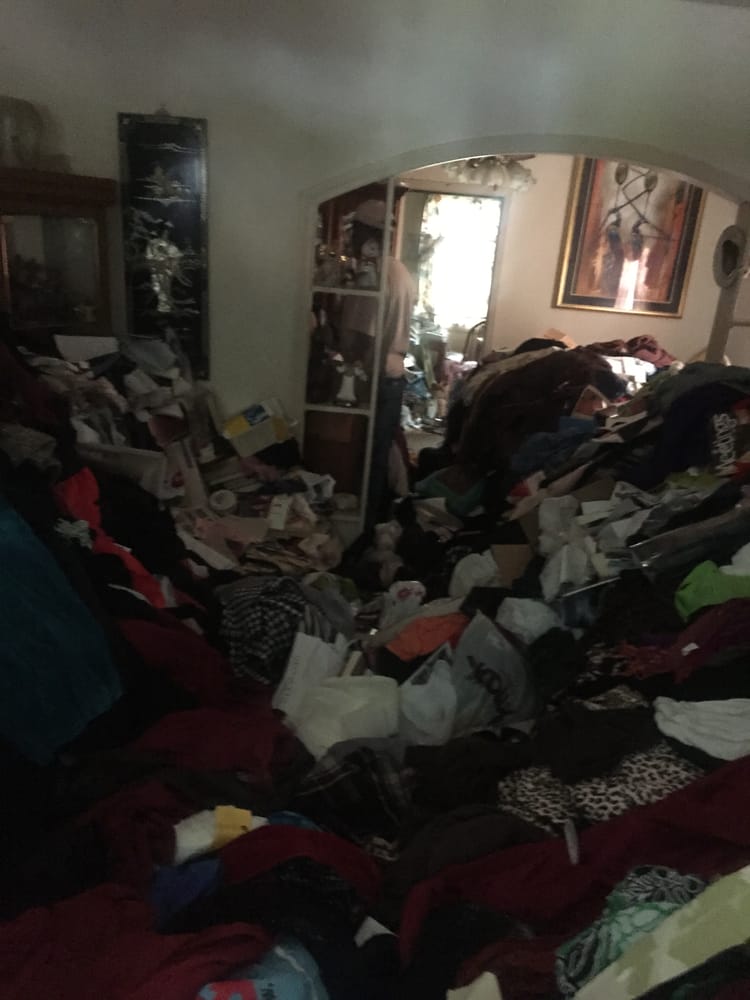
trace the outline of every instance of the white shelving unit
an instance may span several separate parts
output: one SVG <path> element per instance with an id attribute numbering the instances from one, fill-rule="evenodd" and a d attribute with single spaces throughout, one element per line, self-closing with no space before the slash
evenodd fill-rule
<path id="1" fill-rule="evenodd" d="M 382 245 L 377 269 L 379 286 L 376 290 L 316 283 L 315 270 L 310 290 L 314 305 L 315 297 L 325 297 L 334 309 L 327 308 L 335 334 L 337 319 L 347 297 L 373 300 L 375 311 L 375 335 L 371 353 L 371 368 L 368 372 L 368 391 L 362 405 L 348 407 L 337 404 L 335 398 L 313 401 L 309 399 L 310 381 L 308 377 L 304 410 L 304 452 L 307 464 L 313 471 L 331 474 L 337 481 L 337 491 L 355 493 L 359 500 L 358 509 L 338 512 L 333 518 L 341 523 L 343 532 L 356 537 L 364 523 L 369 480 L 373 433 L 382 350 L 382 332 L 385 309 L 387 259 L 391 254 L 394 180 L 393 179 L 330 200 L 318 206 L 323 228 L 323 245 L 328 246 L 331 253 L 344 257 L 344 220 L 363 202 L 374 199 L 384 201 L 386 206 Z M 314 362 L 311 336 L 308 348 L 308 376 Z"/>

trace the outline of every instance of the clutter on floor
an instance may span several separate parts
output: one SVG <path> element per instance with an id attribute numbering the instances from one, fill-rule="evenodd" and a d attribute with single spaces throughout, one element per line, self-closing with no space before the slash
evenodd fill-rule
<path id="1" fill-rule="evenodd" d="M 46 357 L 0 345 L 0 545 L 6 570 L 0 744 L 5 819 L 0 857 L 0 978 L 3 996 L 145 1000 L 383 1000 L 720 997 L 750 996 L 750 369 L 699 363 L 682 367 L 651 338 L 574 347 L 543 337 L 456 375 L 444 445 L 421 461 L 415 489 L 363 545 L 344 551 L 332 514 L 346 504 L 331 478 L 308 472 L 279 401 L 265 400 L 223 422 L 208 387 L 193 382 L 182 358 L 166 344 L 73 344 L 60 337 Z"/>

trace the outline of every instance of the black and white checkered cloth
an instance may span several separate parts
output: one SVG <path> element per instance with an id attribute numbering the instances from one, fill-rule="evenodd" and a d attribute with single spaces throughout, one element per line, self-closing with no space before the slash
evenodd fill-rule
<path id="1" fill-rule="evenodd" d="M 239 677 L 248 677 L 265 684 L 278 684 L 284 672 L 298 626 L 305 612 L 306 600 L 297 582 L 289 577 L 253 577 L 225 589 L 220 596 L 224 606 L 222 619 L 221 634 L 227 644 L 232 670 Z"/>

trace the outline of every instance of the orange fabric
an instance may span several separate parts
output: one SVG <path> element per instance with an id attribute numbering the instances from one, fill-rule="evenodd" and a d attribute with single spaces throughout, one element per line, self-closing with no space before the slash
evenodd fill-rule
<path id="1" fill-rule="evenodd" d="M 446 642 L 455 645 L 469 622 L 469 618 L 462 613 L 457 612 L 443 616 L 421 618 L 407 624 L 397 637 L 387 644 L 386 648 L 404 661 L 411 661 L 418 657 L 431 653 Z"/>

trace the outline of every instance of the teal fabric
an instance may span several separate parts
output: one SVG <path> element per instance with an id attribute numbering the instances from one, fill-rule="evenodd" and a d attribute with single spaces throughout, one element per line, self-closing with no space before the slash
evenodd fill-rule
<path id="1" fill-rule="evenodd" d="M 52 557 L 18 514 L 0 497 L 0 624 L 3 640 L 0 649 L 0 735 L 31 760 L 47 764 L 57 750 L 81 732 L 90 721 L 110 707 L 121 692 L 119 676 L 112 661 L 105 636 Z"/>
<path id="2" fill-rule="evenodd" d="M 666 918 L 700 895 L 706 889 L 706 882 L 697 876 L 681 874 L 673 869 L 662 866 L 642 866 L 632 870 L 613 890 L 608 897 L 602 916 L 589 927 L 559 948 L 556 953 L 556 972 L 558 987 L 564 997 L 573 997 L 582 987 L 619 958 L 635 942 L 661 925 Z"/>
<path id="3" fill-rule="evenodd" d="M 682 582 L 675 595 L 675 607 L 683 619 L 687 620 L 697 611 L 705 607 L 722 604 L 733 598 L 750 598 L 750 576 L 740 576 L 722 573 L 716 563 L 709 561 L 704 561 L 694 568 Z"/>
<path id="4" fill-rule="evenodd" d="M 470 514 L 482 501 L 485 484 L 483 478 L 464 494 L 459 494 L 452 490 L 442 481 L 441 476 L 445 470 L 439 470 L 416 484 L 416 491 L 419 495 L 429 498 L 445 498 L 447 510 L 455 516 L 464 517 Z"/>

